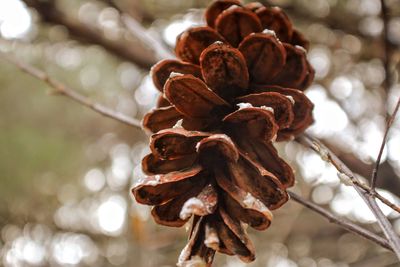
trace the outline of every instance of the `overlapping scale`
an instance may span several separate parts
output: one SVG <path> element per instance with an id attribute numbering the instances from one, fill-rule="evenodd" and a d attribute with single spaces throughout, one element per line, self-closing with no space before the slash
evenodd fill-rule
<path id="1" fill-rule="evenodd" d="M 138 203 L 153 205 L 152 216 L 157 223 L 178 228 L 191 220 L 192 227 L 189 240 L 179 259 L 178 266 L 186 266 L 201 261 L 206 266 L 211 266 L 215 252 L 236 255 L 246 263 L 255 259 L 254 248 L 243 226 L 246 224 L 258 230 L 266 230 L 270 225 L 273 217 L 271 211 L 280 207 L 289 200 L 286 189 L 294 185 L 295 181 L 293 170 L 279 155 L 274 145 L 274 141 L 289 141 L 313 123 L 312 111 L 314 106 L 303 92 L 311 84 L 315 73 L 307 59 L 308 40 L 294 26 L 282 9 L 257 3 L 243 4 L 236 0 L 216 0 L 205 11 L 206 26 L 190 28 L 178 36 L 175 51 L 178 59 L 169 59 L 161 61 L 152 68 L 152 76 L 155 86 L 162 93 L 157 102 L 157 107 L 146 114 L 143 120 L 144 128 L 153 133 L 150 142 L 151 153 L 143 158 L 142 167 L 147 176 L 135 185 L 132 191 Z"/>

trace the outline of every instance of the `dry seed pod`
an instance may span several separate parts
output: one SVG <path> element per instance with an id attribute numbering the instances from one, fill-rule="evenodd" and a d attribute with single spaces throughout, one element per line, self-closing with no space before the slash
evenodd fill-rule
<path id="1" fill-rule="evenodd" d="M 289 140 L 301 133 L 313 122 L 312 113 L 313 105 L 302 91 L 310 85 L 314 77 L 314 71 L 306 57 L 306 51 L 301 47 L 308 48 L 308 42 L 301 33 L 294 29 L 287 15 L 278 8 L 266 7 L 259 3 L 242 4 L 236 0 L 218 0 L 213 2 L 206 11 L 207 26 L 187 29 L 177 40 L 176 54 L 181 60 L 163 60 L 152 69 L 155 86 L 163 93 L 159 98 L 157 108 L 149 112 L 143 120 L 144 127 L 155 133 L 150 140 L 150 154 L 143 158 L 142 167 L 147 176 L 136 184 L 132 191 L 138 202 L 153 206 L 152 215 L 156 223 L 174 227 L 190 222 L 192 226 L 188 243 L 181 253 L 177 266 L 189 266 L 194 263 L 210 267 L 216 252 L 237 256 L 246 263 L 255 259 L 254 248 L 247 236 L 244 223 L 258 230 L 266 230 L 272 222 L 272 211 L 280 207 L 289 200 L 286 189 L 295 183 L 293 169 L 279 155 L 273 143 L 277 141 Z"/>

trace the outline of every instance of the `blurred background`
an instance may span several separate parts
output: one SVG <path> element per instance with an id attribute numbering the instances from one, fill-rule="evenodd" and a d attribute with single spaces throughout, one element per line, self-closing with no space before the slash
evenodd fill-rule
<path id="1" fill-rule="evenodd" d="M 187 230 L 156 226 L 149 213 L 149 207 L 136 204 L 128 192 L 134 181 L 142 176 L 140 160 L 147 152 L 148 136 L 143 132 L 103 117 L 65 98 L 53 96 L 45 84 L 21 72 L 4 60 L 0 60 L 0 266 L 174 266 L 186 240 Z M 34 65 L 93 99 L 139 120 L 155 103 L 157 93 L 148 74 L 149 67 L 173 47 L 177 35 L 188 27 L 202 23 L 202 10 L 211 1 L 189 0 L 119 0 L 112 1 L 68 0 L 46 1 L 32 0 L 0 0 L 0 51 L 14 55 L 23 61 Z M 361 177 L 369 177 L 383 136 L 386 112 L 391 113 L 400 94 L 399 72 L 400 68 L 400 0 L 388 0 L 387 45 L 381 40 L 385 24 L 381 16 L 381 2 L 377 0 L 284 0 L 268 2 L 284 8 L 296 26 L 312 41 L 308 56 L 316 71 L 315 83 L 306 92 L 315 104 L 315 123 L 309 132 L 322 140 Z M 290 202 L 276 212 L 272 227 L 261 233 L 250 230 L 250 235 L 256 246 L 257 260 L 247 266 L 284 267 L 363 267 L 398 266 L 394 254 L 338 227 L 294 202 Z M 334 169 L 312 152 L 292 142 L 278 145 L 281 153 L 296 169 L 297 183 L 293 190 L 329 210 L 380 234 L 373 216 L 354 190 L 341 184 Z M 384 152 L 379 181 L 380 193 L 395 203 L 400 204 L 400 124 L 398 119 L 390 133 L 388 145 Z M 236 258 L 217 255 L 214 266 L 236 267 L 246 266 Z M 400 215 L 383 206 L 383 210 L 400 234 Z M 154 54 L 142 41 L 158 40 L 162 45 Z M 384 90 L 386 71 L 391 79 Z M 390 56 L 390 62 L 383 61 L 385 50 Z"/>

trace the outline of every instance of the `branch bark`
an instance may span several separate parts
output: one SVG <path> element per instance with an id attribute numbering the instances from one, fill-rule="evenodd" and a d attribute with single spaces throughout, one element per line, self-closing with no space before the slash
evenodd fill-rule
<path id="1" fill-rule="evenodd" d="M 338 170 L 339 174 L 343 175 L 348 179 L 350 183 L 370 209 L 376 218 L 379 225 L 389 242 L 398 259 L 400 260 L 400 239 L 398 235 L 397 235 L 389 221 L 378 206 L 375 199 L 373 195 L 359 187 L 357 184 L 360 184 L 353 172 L 345 165 L 325 146 L 321 142 L 306 135 L 303 135 L 297 139 L 300 143 L 307 147 L 312 149 L 318 153 L 322 159 L 330 163 Z"/>
<path id="2" fill-rule="evenodd" d="M 57 24 L 65 26 L 68 30 L 75 38 L 91 43 L 100 45 L 113 54 L 121 58 L 129 61 L 144 69 L 148 69 L 158 61 L 160 60 L 159 54 L 151 50 L 152 46 L 148 46 L 142 45 L 143 41 L 138 44 L 129 44 L 129 41 L 113 40 L 106 38 L 100 31 L 95 28 L 81 22 L 76 19 L 69 16 L 60 11 L 55 5 L 53 1 L 47 2 L 36 0 L 22 0 L 28 6 L 35 9 L 46 23 Z M 140 39 L 141 35 L 135 35 L 135 38 Z"/>
<path id="3" fill-rule="evenodd" d="M 146 29 L 136 20 L 131 16 L 125 12 L 112 0 L 103 0 L 106 4 L 118 11 L 121 17 L 121 21 L 132 34 L 140 39 L 140 40 L 145 46 L 150 48 L 156 55 L 158 59 L 175 58 L 175 56 L 162 42 L 162 41 L 154 37 L 147 33 Z"/>
<path id="4" fill-rule="evenodd" d="M 384 101 L 386 101 L 391 85 L 392 78 L 390 69 L 391 51 L 388 38 L 389 28 L 389 15 L 388 13 L 389 11 L 387 6 L 385 0 L 381 0 L 381 15 L 383 22 L 384 27 L 383 28 L 382 35 L 383 51 L 384 49 L 383 59 L 385 71 L 385 78 L 383 82 L 384 92 L 385 94 Z M 388 115 L 386 128 L 375 165 L 371 175 L 371 188 L 375 189 L 381 159 L 383 152 L 387 139 L 389 130 L 392 125 L 398 111 L 400 103 L 400 97 L 398 101 L 392 116 Z M 388 110 L 384 110 L 386 114 L 389 114 Z"/>
<path id="5" fill-rule="evenodd" d="M 393 250 L 387 240 L 381 237 L 376 234 L 365 229 L 358 225 L 353 223 L 350 221 L 340 217 L 336 216 L 330 212 L 315 204 L 305 199 L 293 192 L 289 191 L 289 196 L 290 194 L 291 199 L 306 207 L 324 217 L 328 219 L 332 223 L 336 224 L 345 229 L 349 231 L 357 234 L 375 243 L 392 251 Z"/>
<path id="6" fill-rule="evenodd" d="M 371 189 L 373 190 L 375 189 L 380 165 L 381 159 L 384 149 L 388 136 L 389 131 L 395 119 L 400 106 L 400 97 L 397 102 L 396 106 L 391 116 L 389 116 L 384 134 L 378 155 L 375 165 L 375 166 L 372 172 L 371 179 Z"/>
<path id="7" fill-rule="evenodd" d="M 61 95 L 65 96 L 80 104 L 89 108 L 99 113 L 104 116 L 108 117 L 130 126 L 141 128 L 141 123 L 139 120 L 130 117 L 119 112 L 113 110 L 103 105 L 93 101 L 87 97 L 79 93 L 75 90 L 71 88 L 57 80 L 50 77 L 43 71 L 31 65 L 21 62 L 16 59 L 1 52 L 0 57 L 1 57 L 17 67 L 18 68 L 28 74 L 46 83 L 53 88 L 55 93 Z"/>
<path id="8" fill-rule="evenodd" d="M 384 51 L 383 55 L 383 59 L 385 71 L 385 78 L 383 86 L 384 86 L 385 94 L 387 94 L 390 88 L 392 79 L 391 74 L 390 68 L 391 50 L 391 46 L 388 38 L 389 32 L 389 10 L 386 4 L 385 0 L 380 0 L 381 6 L 381 17 L 383 22 L 382 41 L 383 51 Z"/>

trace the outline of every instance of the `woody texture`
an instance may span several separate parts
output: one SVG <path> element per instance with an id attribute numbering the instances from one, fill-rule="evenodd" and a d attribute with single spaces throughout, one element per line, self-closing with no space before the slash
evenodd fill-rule
<path id="1" fill-rule="evenodd" d="M 286 190 L 295 183 L 293 170 L 278 154 L 274 142 L 292 140 L 313 123 L 312 113 L 313 105 L 303 92 L 314 79 L 314 71 L 307 60 L 306 53 L 309 44 L 302 34 L 295 29 L 288 17 L 281 9 L 256 3 L 244 4 L 234 0 L 220 0 L 212 3 L 205 12 L 206 26 L 190 28 L 178 36 L 175 51 L 177 59 L 167 59 L 156 64 L 152 69 L 152 76 L 155 85 L 161 93 L 157 106 L 144 117 L 143 126 L 153 133 L 150 142 L 151 153 L 142 160 L 143 171 L 148 174 L 131 189 L 137 202 L 153 206 L 151 214 L 158 224 L 174 227 L 181 227 L 187 223 L 191 224 L 189 239 L 178 260 L 178 266 L 187 266 L 196 261 L 203 262 L 204 266 L 211 266 L 215 252 L 238 256 L 244 263 L 255 260 L 255 250 L 246 232 L 247 225 L 257 230 L 265 230 L 270 226 L 273 216 L 271 212 L 286 203 L 289 197 Z"/>

